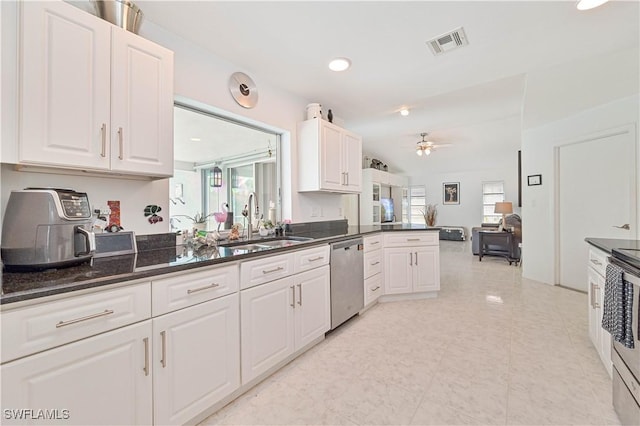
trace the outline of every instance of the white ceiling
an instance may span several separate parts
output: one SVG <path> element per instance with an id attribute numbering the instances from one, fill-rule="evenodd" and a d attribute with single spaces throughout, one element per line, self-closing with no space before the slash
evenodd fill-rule
<path id="1" fill-rule="evenodd" d="M 597 9 L 580 13 L 572 1 L 379 1 L 371 2 L 349 1 L 250 2 L 238 1 L 160 1 L 138 0 L 146 19 L 184 38 L 192 41 L 236 65 L 253 77 L 259 88 L 261 79 L 268 79 L 270 84 L 323 105 L 346 123 L 346 127 L 362 135 L 366 152 L 388 163 L 392 170 L 407 171 L 422 164 L 416 154 L 407 162 L 407 151 L 412 152 L 421 132 L 429 131 L 431 140 L 454 145 L 430 156 L 453 159 L 509 147 L 515 150 L 520 146 L 521 118 L 528 73 L 563 63 L 637 47 L 640 36 L 639 1 L 612 1 Z M 464 27 L 470 45 L 437 57 L 433 56 L 425 41 L 460 26 Z M 327 64 L 335 56 L 349 57 L 353 63 L 352 68 L 342 74 L 328 71 Z M 398 112 L 403 105 L 412 109 L 409 117 L 401 117 Z"/>

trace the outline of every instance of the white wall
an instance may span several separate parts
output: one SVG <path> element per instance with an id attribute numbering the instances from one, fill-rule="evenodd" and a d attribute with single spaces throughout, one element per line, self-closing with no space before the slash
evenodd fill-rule
<path id="1" fill-rule="evenodd" d="M 412 177 L 410 183 L 412 185 L 426 185 L 427 197 L 427 204 L 437 204 L 437 214 L 436 226 L 464 226 L 470 234 L 472 227 L 480 226 L 483 219 L 482 192 L 482 183 L 490 181 L 503 181 L 505 186 L 505 200 L 513 202 L 514 213 L 520 214 L 520 210 L 517 206 L 517 197 L 518 193 L 517 182 L 517 152 L 510 159 L 504 160 L 502 166 L 494 166 L 488 169 L 480 169 L 448 173 L 424 174 Z M 443 205 L 443 186 L 444 182 L 460 182 L 460 205 Z"/>
<path id="2" fill-rule="evenodd" d="M 523 277 L 554 285 L 555 277 L 555 232 L 555 217 L 554 188 L 556 183 L 554 176 L 554 148 L 569 140 L 626 124 L 634 124 L 636 128 L 636 155 L 640 155 L 640 145 L 638 141 L 637 129 L 640 124 L 640 95 L 635 95 L 598 106 L 551 123 L 527 130 L 523 132 L 522 165 L 523 176 L 541 173 L 543 185 L 537 186 L 523 186 Z M 640 226 L 640 219 L 635 225 L 637 230 Z M 640 158 L 638 158 L 636 164 L 640 164 Z"/>
<path id="3" fill-rule="evenodd" d="M 531 71 L 527 76 L 527 85 L 523 107 L 522 162 L 522 177 L 534 174 L 542 174 L 542 185 L 529 187 L 523 180 L 523 276 L 553 285 L 555 280 L 554 224 L 555 213 L 554 194 L 554 148 L 569 140 L 626 124 L 634 124 L 638 128 L 640 117 L 638 94 L 640 90 L 640 51 L 635 48 L 557 65 L 549 68 Z M 636 133 L 636 145 L 640 142 Z"/>
<path id="4" fill-rule="evenodd" d="M 141 28 L 141 36 L 169 48 L 175 52 L 175 94 L 181 101 L 190 100 L 209 106 L 218 113 L 247 121 L 283 132 L 283 196 L 282 217 L 296 222 L 340 219 L 341 196 L 336 194 L 298 194 L 296 178 L 298 170 L 296 134 L 296 124 L 305 118 L 305 107 L 311 101 L 291 94 L 285 90 L 268 85 L 268 76 L 261 75 L 259 70 L 240 69 L 194 44 L 177 37 L 146 20 Z M 167 213 L 169 201 L 169 180 L 149 181 L 110 179 L 12 171 L 10 167 L 2 167 L 1 207 L 3 212 L 11 190 L 37 185 L 70 187 L 88 193 L 92 204 L 101 203 L 109 199 L 119 199 L 122 203 L 122 218 L 126 228 L 142 234 L 165 232 L 169 230 L 168 214 L 163 222 L 152 226 L 146 223 L 144 217 L 138 217 L 141 205 L 147 203 L 159 204 Z M 15 28 L 16 10 L 14 2 L 2 2 L 2 86 L 12 88 L 2 92 L 2 150 L 4 161 L 10 161 L 5 153 L 12 153 L 15 157 L 16 127 L 16 109 L 15 78 L 16 60 L 15 55 L 16 35 Z M 258 86 L 259 100 L 254 109 L 246 109 L 238 105 L 231 96 L 227 86 L 230 75 L 238 70 L 250 75 Z M 322 215 L 311 216 L 318 208 L 322 208 Z"/>

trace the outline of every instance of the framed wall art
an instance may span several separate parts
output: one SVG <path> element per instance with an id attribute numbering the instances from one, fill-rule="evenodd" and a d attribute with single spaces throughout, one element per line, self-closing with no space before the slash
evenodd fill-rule
<path id="1" fill-rule="evenodd" d="M 443 183 L 443 204 L 446 205 L 460 204 L 460 182 L 450 182 L 448 183 Z"/>

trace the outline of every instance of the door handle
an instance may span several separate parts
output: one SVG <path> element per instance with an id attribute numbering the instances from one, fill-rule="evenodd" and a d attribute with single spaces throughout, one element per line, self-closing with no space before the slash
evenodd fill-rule
<path id="1" fill-rule="evenodd" d="M 117 132 L 118 136 L 119 148 L 119 154 L 118 158 L 121 160 L 123 160 L 123 130 L 120 126 Z"/>
<path id="2" fill-rule="evenodd" d="M 417 252 L 413 252 L 415 253 L 415 264 L 417 267 L 418 263 L 418 254 Z"/>
<path id="3" fill-rule="evenodd" d="M 101 127 L 101 157 L 106 157 L 106 123 L 103 123 Z"/>
<path id="4" fill-rule="evenodd" d="M 413 257 L 412 253 L 409 253 L 410 262 L 410 266 L 413 266 Z"/>
<path id="5" fill-rule="evenodd" d="M 297 284 L 299 292 L 299 296 L 298 305 L 301 306 L 302 306 L 302 289 L 301 284 Z"/>
<path id="6" fill-rule="evenodd" d="M 292 291 L 292 303 L 289 305 L 295 309 L 295 286 L 291 285 L 290 288 Z"/>
<path id="7" fill-rule="evenodd" d="M 163 368 L 165 368 L 167 364 L 166 355 L 166 331 L 162 331 L 160 334 L 161 336 L 161 358 L 160 362 Z"/>
<path id="8" fill-rule="evenodd" d="M 622 226 L 618 226 L 614 225 L 613 227 L 620 229 L 629 230 L 630 230 L 630 225 L 628 224 L 623 224 Z"/>
<path id="9" fill-rule="evenodd" d="M 145 358 L 143 370 L 146 377 L 149 375 L 149 339 L 150 338 L 146 337 L 143 339 L 144 349 L 144 360 Z"/>

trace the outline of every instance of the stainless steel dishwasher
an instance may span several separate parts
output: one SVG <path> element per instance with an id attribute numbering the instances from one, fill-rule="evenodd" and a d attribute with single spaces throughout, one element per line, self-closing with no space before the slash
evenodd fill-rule
<path id="1" fill-rule="evenodd" d="M 359 237 L 331 244 L 330 267 L 331 313 L 331 326 L 332 330 L 359 312 L 364 306 L 364 281 L 363 258 L 363 239 Z"/>

